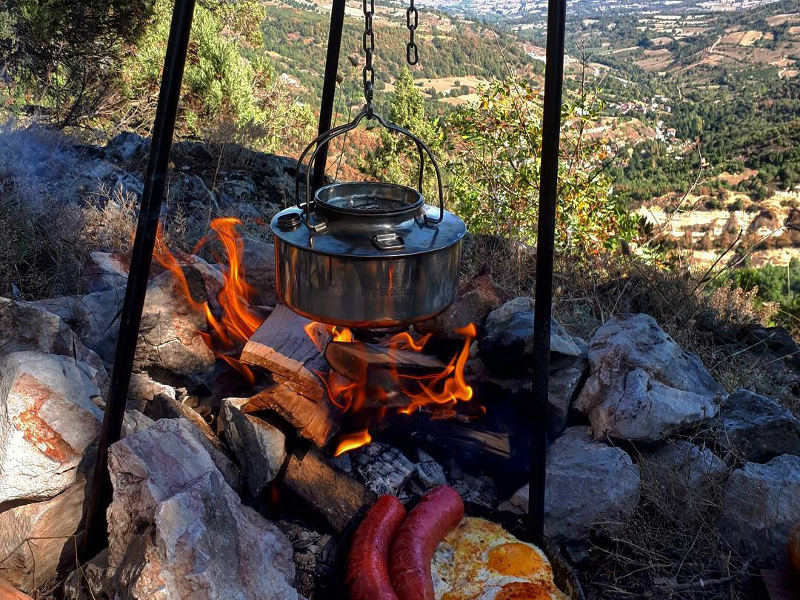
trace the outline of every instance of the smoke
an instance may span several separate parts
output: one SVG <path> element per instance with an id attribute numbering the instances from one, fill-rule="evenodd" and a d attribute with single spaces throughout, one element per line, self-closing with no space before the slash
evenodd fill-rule
<path id="1" fill-rule="evenodd" d="M 16 128 L 14 122 L 10 121 L 0 127 L 0 187 L 7 199 L 9 193 L 28 210 L 39 213 L 54 206 L 74 205 L 79 206 L 95 203 L 97 198 L 108 197 L 107 190 L 119 187 L 124 191 L 139 194 L 141 190 L 141 182 L 135 177 L 106 160 L 91 155 L 62 133 L 34 125 L 23 128 Z"/>

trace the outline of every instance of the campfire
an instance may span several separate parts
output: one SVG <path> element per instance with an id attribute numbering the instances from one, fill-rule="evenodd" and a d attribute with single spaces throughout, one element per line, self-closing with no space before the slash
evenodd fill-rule
<path id="1" fill-rule="evenodd" d="M 477 334 L 473 323 L 454 332 L 463 339 L 460 349 L 446 362 L 425 350 L 432 337 L 430 333 L 416 337 L 406 330 L 388 335 L 379 331 L 358 332 L 373 341 L 360 341 L 353 329 L 304 319 L 280 307 L 273 309 L 250 306 L 254 291 L 247 282 L 242 239 L 236 227 L 242 223 L 236 218 L 217 218 L 210 223 L 211 232 L 200 240 L 189 255 L 171 251 L 165 242 L 163 232 L 159 228 L 154 256 L 158 264 L 171 273 L 190 307 L 205 316 L 209 332 L 198 332 L 214 354 L 243 376 L 249 384 L 256 385 L 256 375 L 252 368 L 260 366 L 279 373 L 278 380 L 302 394 L 303 386 L 298 380 L 307 379 L 308 372 L 293 372 L 289 363 L 297 360 L 297 350 L 303 348 L 301 354 L 308 355 L 308 345 L 301 340 L 303 335 L 312 345 L 319 357 L 306 357 L 312 366 L 310 370 L 325 394 L 305 392 L 311 401 L 330 403 L 336 411 L 328 413 L 327 418 L 345 422 L 355 427 L 339 434 L 333 454 L 337 456 L 367 444 L 373 439 L 369 431 L 390 413 L 409 415 L 424 410 L 433 420 L 458 416 L 458 404 L 472 401 L 474 392 L 463 376 L 471 344 Z M 218 241 L 225 254 L 212 253 L 217 262 L 224 265 L 222 286 L 216 298 L 203 301 L 194 299 L 182 265 L 191 262 L 201 249 L 213 241 Z M 277 330 L 289 334 L 289 338 L 298 342 L 287 351 L 271 343 Z M 259 310 L 271 310 L 271 316 L 265 319 Z M 477 406 L 470 415 L 482 414 L 482 407 Z M 294 409 L 283 405 L 283 411 Z M 304 421 L 303 414 L 294 416 Z"/>

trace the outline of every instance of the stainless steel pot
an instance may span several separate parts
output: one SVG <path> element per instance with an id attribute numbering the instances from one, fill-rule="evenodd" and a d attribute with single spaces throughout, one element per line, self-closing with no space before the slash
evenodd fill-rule
<path id="1" fill-rule="evenodd" d="M 459 218 L 444 210 L 441 175 L 429 149 L 410 132 L 382 120 L 379 116 L 365 110 L 354 121 L 315 139 L 300 156 L 299 165 L 315 144 L 307 172 L 311 172 L 318 150 L 334 138 L 355 127 L 364 117 L 373 118 L 389 129 L 408 136 L 416 142 L 420 157 L 419 191 L 422 187 L 425 153 L 430 159 L 436 172 L 439 194 L 439 209 L 425 205 L 421 192 L 409 187 L 389 183 L 359 182 L 331 184 L 318 189 L 312 199 L 308 192 L 305 203 L 283 210 L 272 219 L 271 228 L 275 236 L 277 296 L 296 312 L 314 320 L 352 327 L 378 328 L 405 325 L 435 316 L 449 306 L 455 297 L 462 241 L 467 229 Z M 306 189 L 311 190 L 307 174 Z"/>

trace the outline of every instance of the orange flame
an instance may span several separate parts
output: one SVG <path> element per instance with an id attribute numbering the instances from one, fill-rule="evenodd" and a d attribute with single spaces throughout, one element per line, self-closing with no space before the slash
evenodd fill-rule
<path id="1" fill-rule="evenodd" d="M 223 287 L 216 298 L 223 312 L 219 320 L 213 313 L 207 302 L 198 302 L 193 298 L 181 264 L 165 244 L 161 224 L 158 228 L 153 257 L 163 267 L 172 273 L 180 290 L 191 309 L 204 315 L 211 329 L 211 333 L 198 332 L 216 357 L 224 361 L 244 376 L 251 384 L 256 381 L 251 369 L 226 353 L 235 348 L 237 344 L 246 342 L 263 322 L 263 318 L 251 310 L 249 300 L 252 294 L 252 290 L 245 280 L 242 262 L 243 254 L 243 242 L 235 227 L 242 223 L 236 218 L 219 218 L 213 220 L 210 225 L 216 239 L 220 241 L 225 251 L 228 268 L 223 270 Z M 195 253 L 210 239 L 207 235 L 194 248 Z"/>
<path id="2" fill-rule="evenodd" d="M 385 368 L 381 380 L 391 385 L 390 390 L 370 380 L 369 365 L 364 361 L 358 362 L 350 379 L 332 370 L 328 373 L 317 373 L 327 389 L 329 399 L 336 407 L 345 412 L 357 413 L 367 406 L 377 409 L 381 417 L 392 407 L 390 401 L 401 401 L 397 413 L 409 415 L 424 406 L 430 406 L 433 418 L 450 418 L 456 414 L 454 407 L 460 402 L 469 402 L 473 397 L 473 390 L 465 381 L 464 370 L 469 354 L 470 345 L 476 334 L 476 327 L 471 324 L 455 331 L 464 338 L 461 349 L 440 372 L 431 374 L 415 375 L 401 373 L 394 363 Z M 306 333 L 320 351 L 324 352 L 328 341 L 337 341 L 358 344 L 350 330 L 311 321 L 305 328 Z M 390 351 L 395 350 L 421 352 L 431 337 L 430 333 L 416 340 L 406 331 L 391 337 L 386 343 Z M 336 455 L 355 449 L 372 441 L 367 430 L 343 436 L 336 450 Z"/>
<path id="3" fill-rule="evenodd" d="M 372 442 L 372 437 L 367 429 L 361 431 L 352 433 L 350 434 L 342 435 L 339 443 L 334 453 L 334 456 L 338 456 L 349 451 L 363 446 Z"/>

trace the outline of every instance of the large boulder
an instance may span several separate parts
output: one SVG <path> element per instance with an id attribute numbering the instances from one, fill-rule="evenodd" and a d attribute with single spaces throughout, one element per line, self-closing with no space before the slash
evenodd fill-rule
<path id="1" fill-rule="evenodd" d="M 60 568 L 73 564 L 75 555 L 75 537 L 79 532 L 85 497 L 85 478 L 81 476 L 62 492 L 51 499 L 12 507 L 0 513 L 0 556 L 3 560 L 0 572 L 12 585 L 32 594 L 36 589 L 55 578 Z M 4 597 L 0 591 L 0 599 Z"/>
<path id="2" fill-rule="evenodd" d="M 718 437 L 719 444 L 747 461 L 756 462 L 765 462 L 776 456 L 783 454 L 800 455 L 800 420 L 787 409 L 774 400 L 746 390 L 740 389 L 728 397 L 721 407 L 720 416 L 720 429 Z"/>
<path id="3" fill-rule="evenodd" d="M 109 470 L 114 490 L 113 500 L 108 511 L 109 537 L 109 567 L 114 574 L 118 594 L 134 599 L 167 598 L 234 598 L 268 600 L 296 600 L 298 595 L 291 585 L 295 575 L 291 544 L 278 528 L 244 505 L 229 486 L 186 420 L 164 420 L 111 446 Z"/>
<path id="4" fill-rule="evenodd" d="M 800 521 L 800 456 L 783 455 L 774 458 L 765 464 L 747 463 L 740 469 L 735 470 L 728 479 L 723 503 L 719 529 L 724 538 L 739 551 L 753 558 L 757 564 L 770 565 L 781 564 L 785 559 L 786 547 L 792 527 Z"/>
<path id="5" fill-rule="evenodd" d="M 626 521 L 637 507 L 640 493 L 640 477 L 639 468 L 623 450 L 592 440 L 585 427 L 578 426 L 570 428 L 549 447 L 546 468 L 545 517 L 545 535 L 557 544 L 563 543 L 570 544 L 585 542 L 590 531 L 597 526 L 612 530 Z M 521 513 L 527 512 L 529 489 L 526 485 L 498 508 Z"/>
<path id="6" fill-rule="evenodd" d="M 99 433 L 103 412 L 94 404 L 100 392 L 91 378 L 92 369 L 84 363 L 66 357 L 31 351 L 9 353 L 0 360 L 0 487 L 0 509 L 6 504 L 27 502 L 52 498 L 76 482 L 79 465 L 86 459 L 87 451 Z"/>
<path id="7" fill-rule="evenodd" d="M 218 291 L 222 286 L 222 274 L 215 268 L 196 256 L 181 256 L 182 266 L 193 302 L 188 301 L 183 287 L 171 272 L 162 272 L 149 280 L 142 317 L 134 367 L 137 371 L 155 367 L 179 375 L 191 375 L 205 372 L 214 365 L 215 357 L 200 335 L 207 330 L 206 316 L 199 303 L 207 300 L 213 308 Z M 102 289 L 82 296 L 69 296 L 40 300 L 30 304 L 60 317 L 75 333 L 81 341 L 99 355 L 110 366 L 114 360 L 125 286 Z"/>
<path id="8" fill-rule="evenodd" d="M 98 354 L 109 367 L 113 364 L 122 306 L 125 294 L 125 285 L 92 292 L 82 296 L 67 296 L 37 300 L 31 304 L 57 315 L 69 326 L 86 346 Z"/>
<path id="9" fill-rule="evenodd" d="M 286 447 L 286 436 L 281 430 L 260 418 L 243 413 L 241 408 L 249 402 L 249 398 L 230 398 L 223 400 L 220 421 L 223 435 L 241 467 L 247 489 L 253 497 L 259 497 L 264 490 L 277 476 L 287 458 Z"/>
<path id="10" fill-rule="evenodd" d="M 0 345 L 4 353 L 31 350 L 74 358 L 91 368 L 91 378 L 104 393 L 107 389 L 109 380 L 103 360 L 83 343 L 64 320 L 57 315 L 33 303 L 23 302 L 0 297 Z"/>
<path id="11" fill-rule="evenodd" d="M 675 431 L 698 424 L 716 415 L 724 390 L 710 375 L 697 356 L 684 351 L 661 329 L 652 317 L 643 313 L 611 319 L 596 332 L 589 345 L 590 375 L 575 403 L 576 408 L 589 417 L 595 437 L 609 436 L 633 441 L 652 442 L 663 440 Z"/>
<path id="12" fill-rule="evenodd" d="M 520 369 L 526 370 L 532 367 L 534 323 L 534 300 L 529 297 L 519 297 L 509 301 L 489 313 L 484 323 L 484 333 L 480 340 L 481 357 L 489 368 L 498 375 L 519 374 Z M 552 353 L 556 355 L 579 357 L 583 355 L 581 348 L 555 319 L 551 319 L 550 343 Z"/>

